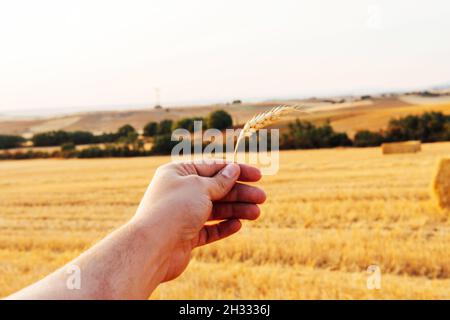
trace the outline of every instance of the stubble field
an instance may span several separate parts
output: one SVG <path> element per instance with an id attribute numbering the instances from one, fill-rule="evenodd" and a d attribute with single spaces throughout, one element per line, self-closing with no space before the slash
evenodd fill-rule
<path id="1" fill-rule="evenodd" d="M 262 208 L 262 216 L 257 222 L 245 222 L 241 232 L 230 239 L 196 250 L 193 260 L 187 270 L 179 279 L 163 285 L 151 297 L 162 299 L 250 299 L 254 298 L 281 299 L 328 299 L 450 298 L 450 218 L 435 208 L 429 195 L 429 184 L 436 161 L 442 156 L 450 154 L 450 143 L 425 144 L 420 154 L 382 156 L 379 148 L 359 149 L 340 149 L 281 152 L 279 175 L 264 177 L 260 184 L 269 196 Z M 132 216 L 156 167 L 168 161 L 168 156 L 126 159 L 0 161 L 0 298 L 5 296 L 38 279 L 64 264 Z M 381 290 L 367 290 L 367 268 L 371 265 L 378 265 L 382 275 Z"/>

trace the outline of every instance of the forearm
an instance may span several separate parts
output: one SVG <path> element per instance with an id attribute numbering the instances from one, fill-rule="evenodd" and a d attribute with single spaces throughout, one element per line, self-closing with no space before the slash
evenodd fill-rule
<path id="1" fill-rule="evenodd" d="M 56 271 L 40 281 L 28 287 L 9 297 L 11 299 L 146 299 L 151 293 L 164 279 L 166 272 L 166 262 L 171 245 L 166 241 L 167 235 L 163 236 L 161 232 L 162 226 L 156 227 L 156 223 L 143 225 L 134 221 L 128 223 L 121 227 L 90 249 L 64 267 Z M 71 286 L 69 277 L 78 276 L 74 274 L 68 274 L 68 270 L 79 270 L 80 282 L 79 288 Z"/>
<path id="2" fill-rule="evenodd" d="M 238 179 L 244 182 L 257 182 L 261 177 L 259 170 L 243 165 L 220 163 L 183 163 L 177 164 L 171 163 L 158 169 L 132 220 L 117 230 L 69 264 L 36 283 L 9 297 L 11 299 L 146 299 L 161 282 L 175 279 L 186 269 L 193 249 L 227 237 L 239 231 L 241 226 L 240 219 L 255 220 L 259 215 L 258 204 L 265 202 L 265 195 L 263 191 L 253 186 L 237 183 Z M 222 221 L 209 225 L 207 221 Z"/>

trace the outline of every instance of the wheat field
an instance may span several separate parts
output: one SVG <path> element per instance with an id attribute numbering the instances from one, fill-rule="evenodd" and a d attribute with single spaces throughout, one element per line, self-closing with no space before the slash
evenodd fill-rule
<path id="1" fill-rule="evenodd" d="M 257 222 L 245 222 L 242 231 L 230 239 L 195 250 L 191 264 L 181 277 L 158 288 L 151 298 L 156 299 L 332 299 L 450 299 L 450 219 L 435 207 L 429 193 L 432 174 L 438 158 L 450 154 L 450 143 L 424 144 L 421 153 L 382 156 L 380 148 L 286 151 L 281 153 L 279 175 L 263 177 L 261 184 L 269 198 L 262 208 L 262 216 Z M 64 264 L 132 216 L 156 167 L 168 161 L 168 156 L 126 159 L 0 161 L 0 298 L 5 296 L 40 278 Z M 367 290 L 367 267 L 378 264 L 382 274 L 381 290 Z"/>

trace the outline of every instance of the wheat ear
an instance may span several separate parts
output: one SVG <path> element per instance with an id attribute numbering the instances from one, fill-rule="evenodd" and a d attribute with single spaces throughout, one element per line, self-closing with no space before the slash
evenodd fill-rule
<path id="1" fill-rule="evenodd" d="M 275 107 L 270 110 L 256 115 L 250 120 L 246 122 L 238 137 L 235 148 L 234 153 L 234 161 L 236 161 L 237 152 L 240 144 L 245 138 L 253 133 L 257 132 L 258 130 L 268 126 L 280 120 L 282 116 L 291 111 L 304 111 L 304 107 L 296 105 L 292 106 L 288 106 L 279 106 Z"/>

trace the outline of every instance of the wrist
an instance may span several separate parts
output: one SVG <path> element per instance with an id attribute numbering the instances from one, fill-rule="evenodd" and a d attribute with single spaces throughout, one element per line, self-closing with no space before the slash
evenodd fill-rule
<path id="1" fill-rule="evenodd" d="M 128 229 L 136 248 L 138 248 L 143 259 L 142 270 L 146 273 L 140 280 L 146 283 L 146 287 L 149 294 L 160 284 L 163 282 L 166 276 L 169 264 L 170 255 L 173 249 L 174 245 L 170 239 L 171 238 L 169 233 L 165 233 L 155 221 L 142 220 L 138 219 L 133 219 L 124 226 Z"/>
<path id="2" fill-rule="evenodd" d="M 179 224 L 176 223 L 177 220 L 173 213 L 168 213 L 165 207 L 169 207 L 168 205 L 164 206 L 158 205 L 154 205 L 150 206 L 140 206 L 135 214 L 129 222 L 136 230 L 136 232 L 142 233 L 143 237 L 151 237 L 157 239 L 149 239 L 152 241 L 157 241 L 159 245 L 167 249 L 171 249 L 175 247 L 178 239 L 179 229 L 178 231 Z"/>
<path id="3" fill-rule="evenodd" d="M 168 253 L 172 249 L 176 246 L 174 234 L 169 226 L 165 226 L 163 221 L 158 221 L 158 219 L 141 219 L 138 217 L 131 220 L 126 224 L 134 231 L 132 231 L 136 238 L 138 238 L 142 245 L 149 246 L 153 248 L 157 251 L 164 255 Z"/>

